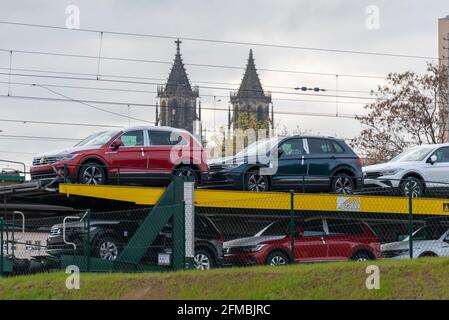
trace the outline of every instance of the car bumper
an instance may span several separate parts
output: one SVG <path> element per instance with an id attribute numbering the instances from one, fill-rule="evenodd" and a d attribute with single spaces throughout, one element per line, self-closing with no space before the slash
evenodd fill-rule
<path id="1" fill-rule="evenodd" d="M 30 168 L 30 172 L 31 180 L 52 180 L 59 177 L 63 180 L 66 179 L 72 179 L 76 178 L 78 170 L 78 164 L 71 162 L 60 161 L 52 164 L 49 164 L 33 166 Z"/>
<path id="2" fill-rule="evenodd" d="M 395 178 L 386 176 L 385 177 L 381 177 L 374 179 L 364 179 L 363 186 L 365 188 L 375 188 L 373 187 L 382 188 L 395 188 L 399 187 L 400 181 L 400 179 L 396 177 Z"/>
<path id="3" fill-rule="evenodd" d="M 262 254 L 254 253 L 241 253 L 237 254 L 225 254 L 224 257 L 224 265 L 227 266 L 240 266 L 259 265 L 263 265 L 265 261 L 264 257 Z"/>
<path id="4" fill-rule="evenodd" d="M 241 173 L 234 173 L 229 171 L 223 170 L 224 171 L 213 172 L 209 172 L 206 179 L 204 181 L 204 185 L 212 187 L 215 186 L 224 187 L 232 189 L 243 189 L 243 178 Z"/>

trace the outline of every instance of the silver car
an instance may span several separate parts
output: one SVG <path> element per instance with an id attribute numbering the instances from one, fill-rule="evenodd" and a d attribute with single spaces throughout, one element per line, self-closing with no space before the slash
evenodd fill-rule
<path id="1" fill-rule="evenodd" d="M 433 224 L 422 227 L 413 233 L 413 258 L 428 257 L 449 256 L 449 230 L 448 226 L 437 224 Z M 406 259 L 410 259 L 409 242 L 409 236 L 400 241 L 391 243 L 388 243 L 381 245 L 381 250 L 383 258 Z"/>

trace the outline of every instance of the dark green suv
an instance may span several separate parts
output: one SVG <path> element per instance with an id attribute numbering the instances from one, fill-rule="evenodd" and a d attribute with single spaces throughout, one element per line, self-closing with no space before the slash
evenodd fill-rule
<path id="1" fill-rule="evenodd" d="M 215 159 L 208 164 L 210 172 L 208 182 L 209 186 L 214 186 L 222 188 L 228 188 L 252 191 L 289 190 L 332 192 L 342 194 L 350 194 L 362 186 L 362 161 L 352 149 L 342 140 L 329 137 L 301 136 L 293 136 L 282 138 L 275 138 L 260 140 L 250 145 L 233 157 Z"/>

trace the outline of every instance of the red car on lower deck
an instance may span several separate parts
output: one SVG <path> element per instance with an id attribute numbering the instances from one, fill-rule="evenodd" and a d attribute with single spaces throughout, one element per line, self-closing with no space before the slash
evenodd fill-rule
<path id="1" fill-rule="evenodd" d="M 347 260 L 363 261 L 381 258 L 380 240 L 367 224 L 356 220 L 333 218 L 311 218 L 309 219 L 295 221 L 294 252 L 294 262 L 342 261 Z M 274 222 L 263 229 L 254 236 L 225 242 L 223 246 L 225 265 L 252 265 L 256 264 L 279 265 L 290 263 L 292 258 L 291 250 L 290 221 L 287 219 Z"/>
<path id="2" fill-rule="evenodd" d="M 199 141 L 187 131 L 168 127 L 144 126 L 146 127 L 132 127 L 120 130 L 105 131 L 93 134 L 73 147 L 44 153 L 36 156 L 31 167 L 31 179 L 54 181 L 65 179 L 83 184 L 95 184 L 99 185 L 109 183 L 145 184 L 156 185 L 169 183 L 173 175 L 193 176 L 198 185 L 207 180 L 208 165 L 207 164 L 206 153 Z"/>

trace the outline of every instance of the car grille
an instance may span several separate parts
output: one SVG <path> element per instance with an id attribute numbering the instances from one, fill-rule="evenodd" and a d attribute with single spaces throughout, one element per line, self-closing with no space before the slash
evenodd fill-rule
<path id="1" fill-rule="evenodd" d="M 30 174 L 31 178 L 31 180 L 35 180 L 52 179 L 56 177 L 57 177 L 57 173 L 56 173 L 53 171 L 38 171 L 40 172 L 35 172 Z"/>
<path id="2" fill-rule="evenodd" d="M 53 236 L 57 236 L 62 234 L 62 229 L 58 227 L 53 227 L 52 229 L 51 227 L 50 235 Z"/>
<path id="3" fill-rule="evenodd" d="M 223 165 L 217 164 L 212 164 L 214 165 L 209 165 L 209 171 L 212 172 L 217 172 L 223 170 Z"/>
<path id="4" fill-rule="evenodd" d="M 385 258 L 392 258 L 398 256 L 407 252 L 409 251 L 407 250 L 387 250 L 382 252 L 382 256 Z"/>
<path id="5" fill-rule="evenodd" d="M 365 178 L 371 179 L 375 179 L 380 177 L 383 175 L 379 172 L 366 172 L 365 174 Z"/>
<path id="6" fill-rule="evenodd" d="M 56 157 L 48 157 L 44 156 L 42 157 L 37 157 L 33 159 L 33 166 L 42 165 L 52 164 L 57 162 L 58 160 L 58 158 Z"/>
<path id="7" fill-rule="evenodd" d="M 227 247 L 229 248 L 224 248 L 223 251 L 224 254 L 236 254 L 247 253 L 248 251 L 248 247 Z"/>

